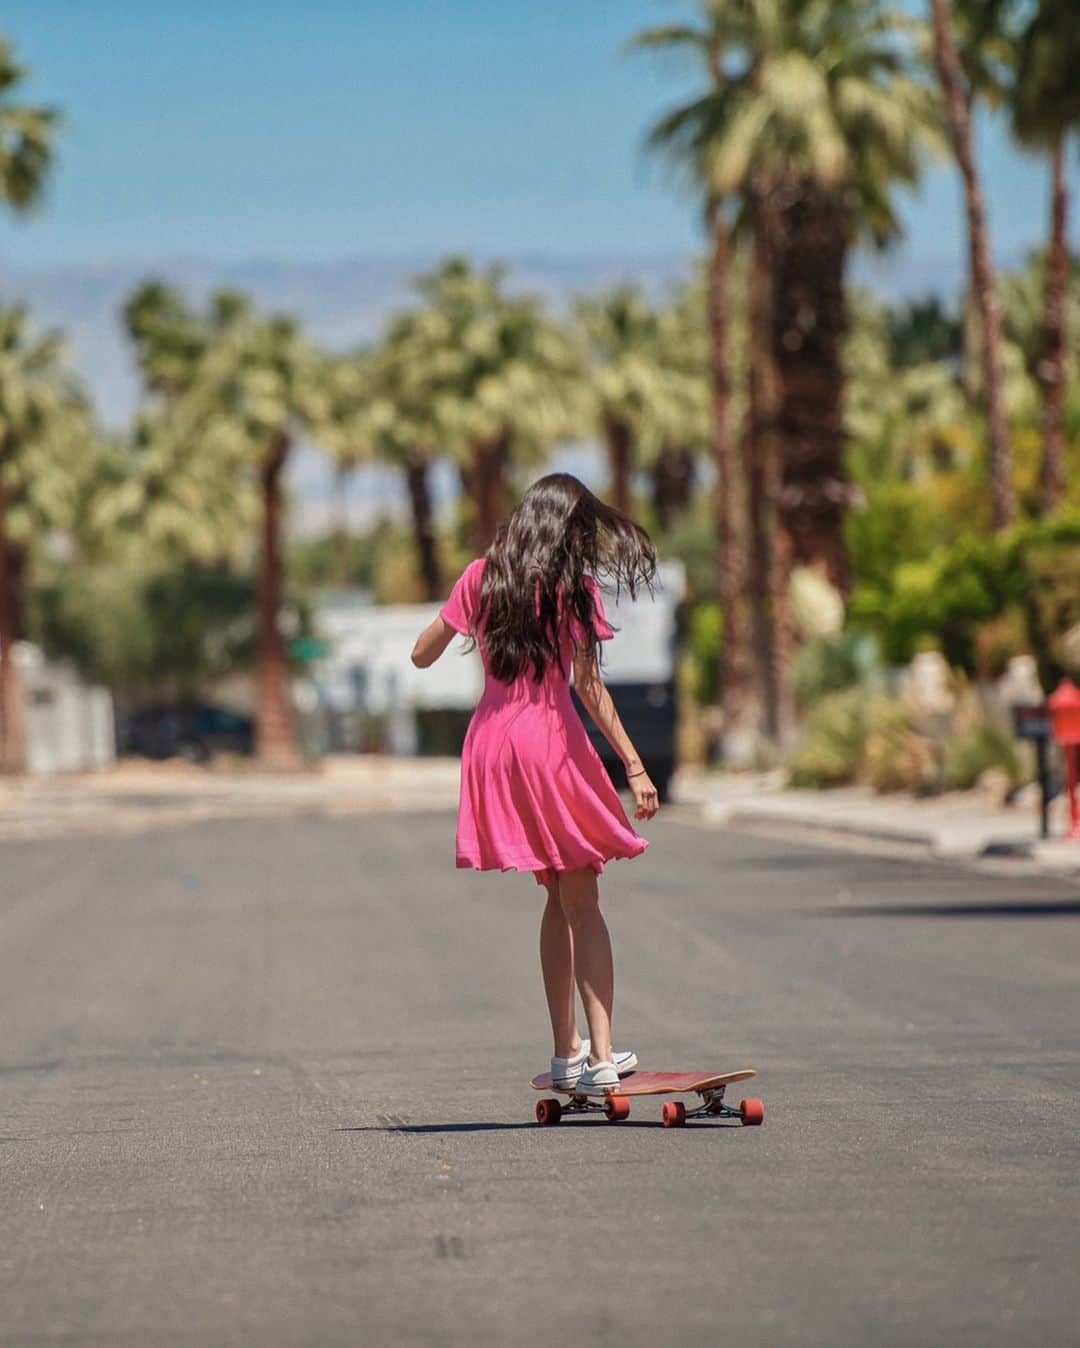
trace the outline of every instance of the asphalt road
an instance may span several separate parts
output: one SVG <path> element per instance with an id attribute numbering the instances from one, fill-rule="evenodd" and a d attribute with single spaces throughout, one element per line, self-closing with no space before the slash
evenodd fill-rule
<path id="1" fill-rule="evenodd" d="M 767 1115 L 763 1128 L 709 1125 L 662 1131 L 657 1100 L 638 1101 L 626 1124 L 590 1118 L 539 1129 L 527 1080 L 550 1054 L 535 954 L 539 891 L 528 876 L 476 876 L 451 870 L 451 818 L 402 815 L 345 820 L 223 822 L 151 835 L 5 844 L 0 860 L 0 1339 L 8 1346 L 454 1345 L 499 1348 L 572 1340 L 610 1345 L 666 1344 L 727 1337 L 743 1346 L 1058 1345 L 1080 1342 L 1080 1106 L 1080 893 L 1058 882 L 834 851 L 656 820 L 647 857 L 611 867 L 604 883 L 618 966 L 617 1039 L 653 1068 L 757 1066 Z"/>

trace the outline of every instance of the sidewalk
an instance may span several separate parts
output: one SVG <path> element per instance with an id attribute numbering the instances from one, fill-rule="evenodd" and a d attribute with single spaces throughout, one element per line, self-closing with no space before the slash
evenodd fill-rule
<path id="1" fill-rule="evenodd" d="M 368 756 L 330 756 L 313 768 L 293 773 L 266 773 L 244 763 L 211 769 L 174 760 L 162 763 L 129 759 L 101 772 L 0 779 L 0 840 L 100 833 L 135 833 L 211 820 L 308 815 L 329 817 L 401 811 L 453 810 L 457 802 L 459 767 L 456 758 L 402 759 L 372 755 Z"/>
<path id="2" fill-rule="evenodd" d="M 1016 858 L 1035 863 L 1040 870 L 1080 877 L 1080 843 L 1064 841 L 1065 801 L 1059 796 L 1050 811 L 1051 839 L 1044 841 L 1038 838 L 1038 816 L 1035 807 L 996 808 L 981 792 L 951 792 L 939 797 L 922 798 L 900 795 L 878 795 L 868 788 L 839 788 L 819 791 L 784 788 L 782 773 L 703 773 L 679 772 L 672 787 L 676 803 L 698 808 L 706 821 L 736 828 L 776 829 L 918 848 L 939 857 L 971 860 L 993 857 Z"/>
<path id="3" fill-rule="evenodd" d="M 159 763 L 131 759 L 98 773 L 0 779 L 0 841 L 80 834 L 130 834 L 212 820 L 276 817 L 335 817 L 395 812 L 449 811 L 456 808 L 460 767 L 456 759 L 371 756 L 331 756 L 309 770 L 293 773 L 264 773 L 244 763 L 211 769 L 174 761 Z M 673 783 L 673 802 L 699 813 L 704 822 L 740 829 L 758 829 L 858 845 L 900 847 L 954 859 L 1004 858 L 1049 872 L 1080 878 L 1080 844 L 1063 841 L 1065 802 L 1059 797 L 1051 811 L 1052 839 L 1040 841 L 1034 807 L 996 808 L 978 791 L 925 799 L 876 795 L 868 789 L 786 790 L 780 773 L 705 773 L 682 770 Z"/>

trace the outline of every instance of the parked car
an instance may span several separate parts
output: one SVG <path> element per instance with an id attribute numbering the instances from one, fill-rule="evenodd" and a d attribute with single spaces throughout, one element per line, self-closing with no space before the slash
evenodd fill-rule
<path id="1" fill-rule="evenodd" d="M 193 762 L 205 762 L 218 753 L 252 754 L 254 744 L 254 722 L 252 717 L 226 708 L 204 704 L 146 706 L 123 720 L 118 735 L 119 753 L 137 755 L 155 759 L 178 757 Z"/>
<path id="2" fill-rule="evenodd" d="M 662 802 L 668 800 L 671 780 L 675 767 L 675 728 L 676 702 L 673 682 L 658 682 L 650 685 L 608 685 L 613 703 L 655 786 Z M 617 789 L 626 790 L 625 773 L 619 760 L 604 738 L 578 704 L 589 735 Z"/>

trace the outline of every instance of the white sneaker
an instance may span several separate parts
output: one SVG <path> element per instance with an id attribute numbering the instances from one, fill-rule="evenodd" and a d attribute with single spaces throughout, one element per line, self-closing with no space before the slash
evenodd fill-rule
<path id="1" fill-rule="evenodd" d="M 612 1060 L 620 1078 L 632 1073 L 638 1068 L 638 1059 L 634 1051 L 620 1051 L 612 1050 Z"/>
<path id="2" fill-rule="evenodd" d="M 612 1093 L 617 1090 L 619 1083 L 619 1075 L 614 1063 L 602 1061 L 592 1066 L 586 1066 L 579 1077 L 574 1090 L 583 1094 Z"/>
<path id="3" fill-rule="evenodd" d="M 584 1039 L 578 1053 L 571 1058 L 551 1057 L 551 1074 L 553 1086 L 560 1087 L 573 1086 L 578 1080 L 586 1066 L 591 1049 L 590 1040 Z M 613 1051 L 611 1057 L 619 1077 L 626 1076 L 638 1068 L 638 1058 L 633 1051 Z"/>
<path id="4" fill-rule="evenodd" d="M 551 1075 L 553 1087 L 567 1088 L 574 1087 L 584 1070 L 590 1051 L 589 1040 L 584 1040 L 577 1054 L 569 1058 L 555 1056 L 551 1058 Z"/>

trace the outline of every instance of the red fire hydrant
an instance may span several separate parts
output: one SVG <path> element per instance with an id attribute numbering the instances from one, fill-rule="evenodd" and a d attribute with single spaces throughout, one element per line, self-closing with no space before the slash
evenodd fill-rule
<path id="1" fill-rule="evenodd" d="M 1062 746 L 1066 769 L 1066 785 L 1069 808 L 1069 827 L 1066 835 L 1068 839 L 1080 841 L 1080 691 L 1070 679 L 1062 679 L 1057 689 L 1048 699 L 1047 704 L 1051 714 L 1052 729 L 1055 738 Z"/>

